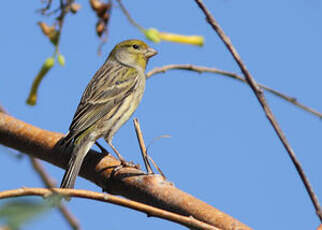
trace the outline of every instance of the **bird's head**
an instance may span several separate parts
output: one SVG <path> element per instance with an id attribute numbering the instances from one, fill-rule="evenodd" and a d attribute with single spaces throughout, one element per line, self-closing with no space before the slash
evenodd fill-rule
<path id="1" fill-rule="evenodd" d="M 157 54 L 157 52 L 155 49 L 151 48 L 144 42 L 140 40 L 127 40 L 122 42 L 121 42 L 115 46 L 110 55 L 111 58 L 111 56 L 115 57 L 115 59 L 121 63 L 135 68 L 139 67 L 143 69 L 143 71 L 145 70 L 147 62 L 148 62 L 149 58 Z"/>

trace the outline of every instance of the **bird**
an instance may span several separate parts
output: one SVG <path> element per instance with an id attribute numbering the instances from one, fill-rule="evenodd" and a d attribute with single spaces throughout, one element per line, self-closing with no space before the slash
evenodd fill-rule
<path id="1" fill-rule="evenodd" d="M 132 39 L 119 42 L 113 49 L 104 63 L 93 76 L 82 95 L 81 99 L 69 128 L 68 132 L 60 141 L 60 146 L 65 148 L 72 146 L 72 150 L 71 157 L 68 163 L 67 168 L 61 183 L 60 188 L 74 188 L 76 178 L 79 173 L 81 166 L 86 155 L 89 150 L 98 139 L 103 137 L 117 155 L 122 165 L 127 166 L 127 163 L 112 143 L 113 136 L 119 129 L 132 115 L 137 108 L 142 98 L 145 88 L 145 80 L 146 82 L 145 70 L 149 59 L 153 56 L 157 54 L 156 50 L 150 47 L 144 42 L 140 40 Z"/>

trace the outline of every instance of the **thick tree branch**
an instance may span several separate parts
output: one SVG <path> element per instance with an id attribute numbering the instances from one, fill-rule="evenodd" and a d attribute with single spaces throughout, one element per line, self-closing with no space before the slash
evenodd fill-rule
<path id="1" fill-rule="evenodd" d="M 218 35 L 225 45 L 235 60 L 242 72 L 245 77 L 246 81 L 251 88 L 262 107 L 268 119 L 287 152 L 293 163 L 307 191 L 314 206 L 316 213 L 322 223 L 322 213 L 320 205 L 317 196 L 316 196 L 310 183 L 304 172 L 304 171 L 293 150 L 279 125 L 266 101 L 266 100 L 260 87 L 250 73 L 246 67 L 234 46 L 229 38 L 225 33 L 213 16 L 206 7 L 201 0 L 195 0 L 200 9 L 202 10 L 206 17 L 207 21 Z"/>
<path id="2" fill-rule="evenodd" d="M 65 196 L 83 198 L 100 201 L 108 203 L 114 204 L 136 210 L 142 212 L 146 213 L 149 217 L 152 216 L 157 217 L 171 221 L 185 226 L 189 228 L 204 230 L 220 230 L 220 229 L 200 221 L 194 218 L 180 215 L 141 203 L 110 195 L 103 193 L 94 192 L 86 190 L 66 189 L 61 189 L 53 188 L 55 189 L 33 188 L 19 188 L 21 189 L 9 190 L 0 192 L 0 199 L 16 197 L 27 196 L 40 196 L 47 197 L 53 194 L 59 194 Z"/>
<path id="3" fill-rule="evenodd" d="M 42 165 L 40 161 L 33 157 L 29 156 L 30 161 L 33 168 L 37 173 L 47 188 L 51 188 L 55 187 L 55 182 L 52 181 L 47 173 L 45 169 Z M 71 227 L 75 230 L 79 230 L 81 229 L 79 223 L 79 222 L 75 216 L 69 211 L 65 205 L 61 204 L 58 207 L 58 208 L 60 212 L 66 220 Z M 8 114 L 6 110 L 0 105 L 0 113 L 3 113 Z"/>
<path id="4" fill-rule="evenodd" d="M 168 211 L 187 216 L 191 216 L 198 220 L 209 224 L 218 228 L 230 230 L 235 229 L 251 229 L 230 216 L 178 189 L 172 184 L 166 181 L 160 175 L 145 175 L 143 171 L 132 168 L 123 168 L 114 172 L 114 168 L 121 163 L 113 157 L 90 150 L 84 161 L 80 174 L 83 177 L 95 183 L 109 193 L 121 195 L 135 201 L 141 202 Z M 51 163 L 61 168 L 65 168 L 70 157 L 69 153 L 61 152 L 53 148 L 57 142 L 63 135 L 59 133 L 52 132 L 44 130 L 23 122 L 0 112 L 0 143 Z"/>

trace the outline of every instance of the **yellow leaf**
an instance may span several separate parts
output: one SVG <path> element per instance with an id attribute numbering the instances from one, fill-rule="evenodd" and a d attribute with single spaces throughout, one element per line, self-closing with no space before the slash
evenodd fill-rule
<path id="1" fill-rule="evenodd" d="M 204 38 L 201 36 L 195 35 L 189 36 L 176 34 L 163 32 L 160 32 L 159 35 L 159 37 L 163 40 L 180 43 L 184 43 L 194 45 L 203 46 L 204 42 Z"/>

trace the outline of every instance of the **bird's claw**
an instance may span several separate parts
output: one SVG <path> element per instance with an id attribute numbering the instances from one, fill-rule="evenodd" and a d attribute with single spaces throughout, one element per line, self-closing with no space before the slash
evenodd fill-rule
<path id="1" fill-rule="evenodd" d="M 140 169 L 140 165 L 138 164 L 134 164 L 132 161 L 130 162 L 123 160 L 121 160 L 121 164 L 115 167 L 113 171 L 114 173 L 123 168 L 127 167 L 131 168 Z"/>
<path id="2" fill-rule="evenodd" d="M 121 162 L 121 166 L 126 167 L 134 168 L 139 169 L 140 169 L 140 165 L 138 164 L 133 163 L 135 162 L 130 161 L 130 162 L 123 160 Z"/>

